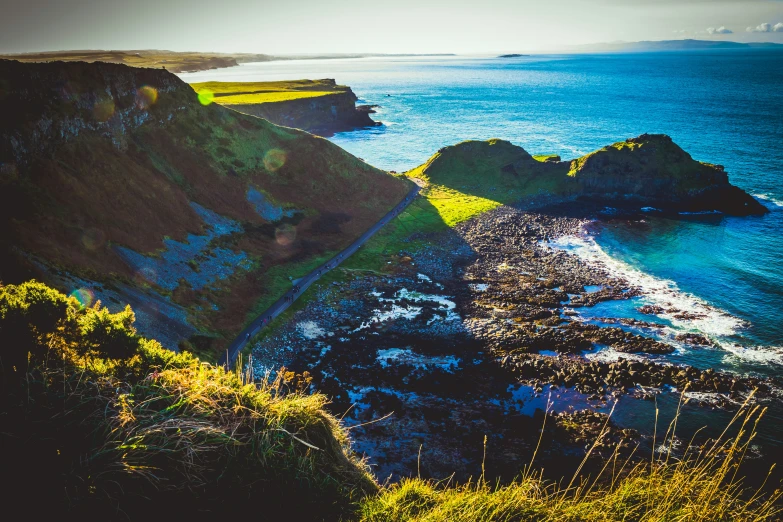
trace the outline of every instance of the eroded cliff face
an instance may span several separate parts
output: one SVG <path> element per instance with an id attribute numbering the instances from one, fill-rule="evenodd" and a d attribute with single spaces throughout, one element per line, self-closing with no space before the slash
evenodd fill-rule
<path id="1" fill-rule="evenodd" d="M 232 109 L 247 114 L 264 118 L 278 125 L 302 129 L 321 136 L 330 136 L 337 132 L 381 125 L 382 124 L 371 119 L 370 114 L 374 113 L 372 106 L 366 105 L 356 106 L 357 97 L 350 88 L 345 91 L 337 92 L 314 98 L 307 98 L 268 103 L 241 105 L 225 105 Z"/>
<path id="2" fill-rule="evenodd" d="M 149 69 L 136 69 L 119 65 L 99 63 L 90 66 L 80 63 L 66 64 L 61 62 L 26 64 L 14 61 L 0 60 L 0 106 L 3 116 L 0 120 L 0 160 L 7 168 L 10 163 L 20 167 L 29 165 L 33 158 L 49 157 L 59 147 L 85 134 L 96 134 L 110 139 L 118 150 L 127 150 L 129 132 L 142 126 L 162 126 L 192 106 L 192 90 L 175 76 L 163 70 Z"/>

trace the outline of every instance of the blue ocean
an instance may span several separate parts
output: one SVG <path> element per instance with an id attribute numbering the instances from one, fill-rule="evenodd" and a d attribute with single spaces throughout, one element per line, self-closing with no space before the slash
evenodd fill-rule
<path id="1" fill-rule="evenodd" d="M 685 53 L 537 56 L 506 59 L 491 57 L 387 58 L 271 62 L 183 75 L 185 81 L 254 81 L 308 78 L 332 78 L 351 87 L 363 103 L 380 105 L 375 116 L 384 126 L 335 135 L 332 141 L 371 164 L 388 170 L 405 171 L 422 163 L 441 147 L 469 139 L 503 138 L 521 146 L 533 154 L 559 154 L 564 159 L 574 158 L 608 144 L 645 133 L 666 133 L 697 160 L 724 165 L 732 182 L 755 196 L 772 211 L 763 217 L 737 218 L 715 215 L 683 215 L 678 219 L 664 219 L 651 212 L 635 219 L 607 217 L 589 225 L 583 236 L 563 239 L 553 244 L 612 270 L 646 290 L 646 296 L 626 301 L 605 303 L 579 311 L 588 322 L 607 317 L 632 317 L 665 325 L 660 334 L 679 348 L 668 360 L 747 374 L 778 376 L 783 368 L 783 50 L 734 50 Z M 644 315 L 636 310 L 643 303 L 690 311 L 692 319 Z M 676 343 L 675 336 L 685 331 L 706 336 L 716 344 L 711 349 Z M 764 435 L 780 442 L 770 429 Z"/>

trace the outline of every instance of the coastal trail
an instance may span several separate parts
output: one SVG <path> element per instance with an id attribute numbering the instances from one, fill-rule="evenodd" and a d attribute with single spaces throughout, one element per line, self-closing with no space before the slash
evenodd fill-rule
<path id="1" fill-rule="evenodd" d="M 408 194 L 405 198 L 361 236 L 341 252 L 300 279 L 293 282 L 293 287 L 263 312 L 238 335 L 231 343 L 220 359 L 220 365 L 229 368 L 233 367 L 240 352 L 261 329 L 269 325 L 271 321 L 282 313 L 316 281 L 323 275 L 336 267 L 355 252 L 368 240 L 384 226 L 406 208 L 415 199 L 422 187 L 417 184 Z"/>

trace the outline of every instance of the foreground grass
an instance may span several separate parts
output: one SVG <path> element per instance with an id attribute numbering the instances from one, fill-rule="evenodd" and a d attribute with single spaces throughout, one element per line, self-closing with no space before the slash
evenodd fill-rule
<path id="1" fill-rule="evenodd" d="M 734 417 L 729 435 L 687 452 L 678 459 L 664 451 L 650 460 L 609 458 L 599 476 L 588 481 L 577 472 L 569 483 L 547 483 L 530 465 L 512 485 L 488 485 L 483 478 L 461 486 L 409 478 L 393 486 L 379 487 L 363 461 L 352 453 L 347 428 L 326 411 L 326 396 L 307 392 L 309 378 L 282 371 L 274 382 L 255 381 L 250 373 L 226 372 L 187 354 L 176 354 L 134 334 L 132 309 L 113 314 L 98 305 L 89 308 L 38 282 L 0 287 L 0 446 L 6 511 L 17 506 L 32 519 L 65 514 L 91 520 L 183 519 L 198 520 L 224 516 L 257 516 L 290 520 L 433 521 L 751 521 L 774 520 L 779 513 L 779 492 L 744 491 L 737 474 L 763 411 L 747 402 Z M 676 416 L 661 447 L 672 447 Z"/>
<path id="2" fill-rule="evenodd" d="M 404 480 L 365 500 L 361 506 L 361 520 L 365 522 L 440 521 L 571 521 L 575 522 L 666 521 L 749 521 L 776 520 L 781 512 L 779 489 L 765 497 L 761 488 L 755 491 L 743 489 L 738 470 L 755 436 L 755 428 L 765 411 L 751 405 L 749 398 L 735 416 L 720 439 L 711 441 L 698 448 L 690 448 L 679 458 L 664 450 L 648 461 L 619 459 L 617 452 L 605 462 L 599 476 L 589 480 L 575 474 L 569 483 L 556 484 L 543 481 L 540 474 L 526 468 L 518 480 L 509 485 L 489 485 L 481 477 L 477 482 L 454 486 L 417 478 Z M 668 447 L 675 442 L 676 416 L 664 438 L 662 447 Z M 725 436 L 734 427 L 735 437 Z"/>
<path id="3" fill-rule="evenodd" d="M 140 518 L 152 510 L 157 518 L 199 516 L 207 511 L 246 512 L 251 500 L 272 509 L 286 509 L 294 519 L 333 519 L 351 511 L 351 505 L 378 488 L 363 462 L 351 452 L 347 432 L 325 408 L 326 396 L 306 393 L 302 378 L 286 373 L 273 382 L 254 382 L 249 374 L 227 373 L 188 354 L 176 354 L 134 334 L 132 310 L 113 315 L 99 305 L 84 309 L 74 300 L 39 283 L 31 282 L 18 286 L 0 287 L 0 352 L 2 387 L 0 426 L 0 454 L 5 482 L 13 476 L 17 484 L 9 488 L 18 498 L 51 497 L 52 504 L 36 506 L 31 511 L 76 511 L 89 519 Z"/>

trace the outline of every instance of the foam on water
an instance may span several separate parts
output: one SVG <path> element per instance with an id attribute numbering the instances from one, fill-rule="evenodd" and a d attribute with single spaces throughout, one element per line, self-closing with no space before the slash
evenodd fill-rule
<path id="1" fill-rule="evenodd" d="M 659 306 L 667 310 L 674 309 L 699 316 L 692 319 L 683 319 L 674 317 L 677 313 L 662 312 L 659 316 L 670 321 L 675 328 L 690 331 L 697 331 L 710 336 L 723 337 L 733 335 L 747 325 L 744 321 L 712 306 L 702 299 L 679 289 L 674 281 L 659 278 L 643 272 L 624 262 L 610 256 L 587 234 L 579 236 L 562 236 L 545 244 L 551 248 L 567 251 L 576 255 L 589 264 L 602 267 L 617 277 L 624 279 L 631 285 L 641 288 L 648 304 Z"/>
<path id="2" fill-rule="evenodd" d="M 418 369 L 425 369 L 434 367 L 438 367 L 447 372 L 452 372 L 459 365 L 460 359 L 454 356 L 449 355 L 445 356 L 427 356 L 416 353 L 409 349 L 389 348 L 391 349 L 378 349 L 376 359 L 381 366 L 385 368 L 389 366 L 391 361 L 395 364 L 407 364 Z"/>
<path id="3" fill-rule="evenodd" d="M 767 206 L 771 210 L 783 209 L 783 200 L 777 199 L 770 195 L 765 193 L 755 193 L 751 195 L 760 200 L 763 205 Z"/>
<path id="4" fill-rule="evenodd" d="M 297 324 L 297 328 L 300 332 L 305 338 L 310 340 L 325 336 L 327 332 L 322 328 L 314 321 L 302 321 Z"/>
<path id="5" fill-rule="evenodd" d="M 731 343 L 720 343 L 722 348 L 730 353 L 725 357 L 730 358 L 736 358 L 748 362 L 760 364 L 770 364 L 783 365 L 783 347 L 745 347 Z"/>

